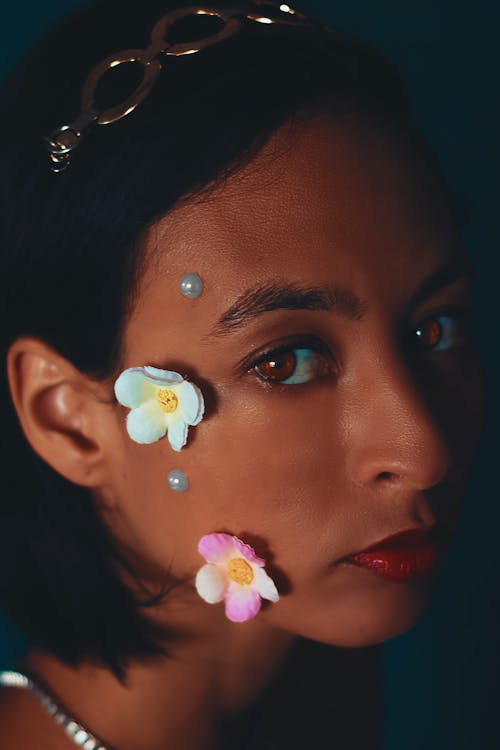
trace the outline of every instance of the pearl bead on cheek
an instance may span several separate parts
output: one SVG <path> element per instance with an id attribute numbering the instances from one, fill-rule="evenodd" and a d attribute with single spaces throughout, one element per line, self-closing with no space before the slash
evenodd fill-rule
<path id="1" fill-rule="evenodd" d="M 203 289 L 203 283 L 199 275 L 195 271 L 182 276 L 179 282 L 179 289 L 184 296 L 191 299 L 197 298 L 201 293 Z"/>
<path id="2" fill-rule="evenodd" d="M 176 492 L 182 492 L 188 489 L 188 481 L 186 476 L 180 469 L 175 469 L 170 471 L 167 477 L 167 482 L 170 489 Z"/>

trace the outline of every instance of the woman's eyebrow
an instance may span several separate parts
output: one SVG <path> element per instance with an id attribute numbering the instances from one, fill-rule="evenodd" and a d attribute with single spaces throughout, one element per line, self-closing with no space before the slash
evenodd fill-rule
<path id="1" fill-rule="evenodd" d="M 476 271 L 471 259 L 464 253 L 462 249 L 456 251 L 439 266 L 427 277 L 425 278 L 410 298 L 408 305 L 409 309 L 416 307 L 429 297 L 444 288 L 461 279 L 468 279 L 471 281 L 475 280 Z"/>
<path id="2" fill-rule="evenodd" d="M 281 309 L 328 311 L 353 321 L 359 321 L 363 319 L 368 308 L 367 302 L 359 298 L 352 290 L 338 287 L 324 288 L 312 287 L 304 288 L 292 283 L 270 282 L 245 290 L 219 318 L 208 337 L 222 337 L 239 329 L 263 313 Z M 423 281 L 411 297 L 408 307 L 412 308 L 420 304 L 423 300 L 462 277 L 474 277 L 474 269 L 472 263 L 464 253 L 460 251 L 455 253 L 427 277 Z"/>
<path id="3" fill-rule="evenodd" d="M 366 304 L 349 289 L 310 287 L 305 288 L 291 283 L 269 282 L 262 285 L 248 289 L 239 296 L 229 309 L 221 315 L 211 332 L 209 336 L 224 336 L 236 330 L 263 313 L 273 310 L 328 310 L 351 320 L 361 320 L 365 313 Z"/>

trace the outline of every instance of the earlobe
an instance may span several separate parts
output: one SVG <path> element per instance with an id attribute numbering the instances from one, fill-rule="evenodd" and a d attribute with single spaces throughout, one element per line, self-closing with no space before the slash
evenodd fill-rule
<path id="1" fill-rule="evenodd" d="M 16 340 L 10 348 L 7 357 L 7 373 L 12 400 L 25 436 L 35 452 L 60 474 L 76 484 L 92 487 L 97 487 L 106 483 L 107 463 L 106 446 L 114 423 L 108 406 L 98 394 L 98 385 L 83 374 L 45 342 L 31 337 L 23 337 Z M 105 435 L 109 436 L 107 442 L 100 438 Z"/>

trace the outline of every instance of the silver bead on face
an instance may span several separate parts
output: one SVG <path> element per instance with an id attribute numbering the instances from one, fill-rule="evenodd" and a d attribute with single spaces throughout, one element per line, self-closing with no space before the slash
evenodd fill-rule
<path id="1" fill-rule="evenodd" d="M 167 477 L 167 482 L 170 489 L 176 492 L 182 492 L 188 489 L 188 481 L 186 476 L 180 469 L 175 469 L 170 471 Z"/>
<path id="2" fill-rule="evenodd" d="M 179 282 L 179 289 L 184 296 L 191 299 L 197 298 L 201 293 L 203 289 L 203 283 L 199 275 L 195 271 L 182 276 Z"/>

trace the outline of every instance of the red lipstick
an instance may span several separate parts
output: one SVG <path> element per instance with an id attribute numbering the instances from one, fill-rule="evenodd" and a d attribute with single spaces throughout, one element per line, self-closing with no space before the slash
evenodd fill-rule
<path id="1" fill-rule="evenodd" d="M 378 575 L 396 583 L 404 583 L 421 578 L 430 573 L 435 567 L 440 557 L 440 546 L 438 538 L 437 527 L 435 526 L 429 529 L 413 529 L 395 534 L 375 544 L 360 552 L 346 558 L 346 561 L 357 566 L 366 568 Z"/>

